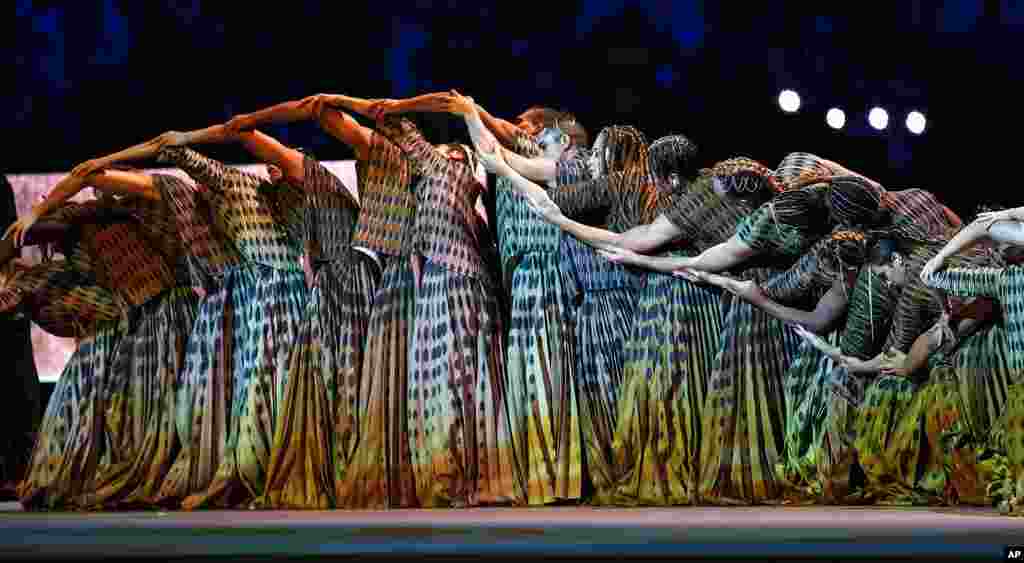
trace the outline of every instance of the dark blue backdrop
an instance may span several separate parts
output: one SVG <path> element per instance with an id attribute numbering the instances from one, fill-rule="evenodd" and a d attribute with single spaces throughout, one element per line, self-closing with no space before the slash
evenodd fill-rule
<path id="1" fill-rule="evenodd" d="M 473 96 L 495 114 L 513 115 L 535 102 L 572 109 L 592 132 L 612 122 L 636 125 L 651 138 L 680 131 L 697 140 L 706 163 L 743 153 L 773 166 L 787 151 L 808 150 L 839 160 L 882 181 L 888 188 L 924 187 L 940 194 L 956 209 L 966 214 L 982 198 L 1024 203 L 1015 192 L 1017 117 L 1013 115 L 1021 90 L 1018 35 L 1024 27 L 1024 6 L 1010 0 L 936 3 L 909 0 L 881 10 L 868 6 L 856 17 L 811 16 L 798 11 L 804 4 L 773 2 L 765 6 L 683 1 L 501 3 L 502 7 L 480 7 L 478 2 L 306 2 L 292 0 L 242 8 L 225 2 L 17 1 L 13 40 L 14 86 L 0 92 L 7 145 L 6 172 L 61 171 L 81 160 L 148 138 L 164 130 L 199 127 L 266 105 L 322 91 L 373 97 L 396 97 L 455 87 Z M 272 130 L 289 143 L 312 146 L 320 158 L 349 158 L 351 153 L 307 124 Z M 457 122 L 444 116 L 422 119 L 431 136 L 439 141 L 465 134 Z M 805 104 L 797 115 L 781 114 L 775 98 L 785 86 L 799 91 Z M 866 111 L 875 103 L 891 112 L 890 130 L 880 133 L 867 129 Z M 908 133 L 902 122 L 908 109 L 921 109 L 929 119 L 928 131 L 918 138 Z M 836 133 L 825 125 L 824 112 L 834 104 L 848 111 L 848 128 Z M 249 160 L 236 147 L 214 148 L 215 156 L 234 161 Z"/>

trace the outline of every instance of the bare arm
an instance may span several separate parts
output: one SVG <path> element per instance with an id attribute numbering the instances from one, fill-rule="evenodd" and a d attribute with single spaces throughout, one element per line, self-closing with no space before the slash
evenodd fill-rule
<path id="1" fill-rule="evenodd" d="M 784 306 L 770 299 L 761 291 L 752 299 L 748 299 L 751 303 L 771 315 L 785 322 L 797 324 L 816 334 L 827 335 L 845 312 L 848 300 L 842 279 L 835 281 L 830 289 L 818 302 L 814 310 L 810 312 Z"/>
<path id="2" fill-rule="evenodd" d="M 239 141 L 249 152 L 263 162 L 269 162 L 278 165 L 286 177 L 300 183 L 304 180 L 304 157 L 302 153 L 284 145 L 272 137 L 257 131 L 249 131 L 238 134 Z"/>
<path id="3" fill-rule="evenodd" d="M 622 233 L 615 233 L 602 229 L 585 225 L 567 218 L 560 214 L 550 220 L 565 231 L 573 235 L 589 245 L 602 250 L 612 250 L 616 247 L 622 248 L 636 252 L 648 252 L 676 239 L 681 233 L 677 226 L 670 221 L 663 215 L 659 215 L 653 223 L 638 226 Z"/>
<path id="4" fill-rule="evenodd" d="M 505 120 L 497 118 L 488 113 L 485 109 L 477 104 L 477 109 L 482 121 L 487 128 L 498 140 L 503 146 L 508 147 L 514 146 L 516 135 L 520 133 L 520 129 L 513 124 Z"/>
<path id="5" fill-rule="evenodd" d="M 526 158 L 517 154 L 512 151 L 506 151 L 505 157 L 509 165 L 520 174 L 527 178 L 539 182 L 548 182 L 557 179 L 557 161 L 554 159 L 543 157 Z"/>
<path id="6" fill-rule="evenodd" d="M 748 259 L 756 255 L 756 251 L 734 236 L 728 240 L 704 251 L 698 257 L 659 257 L 642 255 L 620 247 L 610 250 L 598 250 L 601 255 L 614 262 L 629 264 L 656 271 L 671 273 L 681 270 L 697 270 L 714 273 L 727 270 L 741 264 Z"/>
<path id="7" fill-rule="evenodd" d="M 330 108 L 324 108 L 319 114 L 318 119 L 321 129 L 337 139 L 343 142 L 353 149 L 358 160 L 366 160 L 369 156 L 373 131 L 361 125 L 346 113 Z"/>
<path id="8" fill-rule="evenodd" d="M 117 170 L 106 170 L 99 173 L 92 175 L 87 179 L 87 183 L 100 190 L 122 195 L 132 195 L 141 196 L 153 200 L 159 200 L 161 197 L 151 175 L 141 172 Z"/>

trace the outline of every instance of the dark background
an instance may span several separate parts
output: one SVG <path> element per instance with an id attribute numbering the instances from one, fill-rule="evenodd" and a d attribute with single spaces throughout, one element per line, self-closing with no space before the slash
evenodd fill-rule
<path id="1" fill-rule="evenodd" d="M 403 97 L 454 86 L 497 115 L 512 118 L 534 102 L 573 110 L 594 136 L 606 124 L 632 124 L 653 138 L 677 131 L 696 140 L 706 165 L 730 156 L 747 155 L 774 167 L 787 151 L 810 151 L 841 162 L 882 182 L 888 189 L 929 188 L 964 215 L 982 200 L 1024 204 L 1016 186 L 1021 85 L 1019 32 L 1024 29 L 1024 5 L 1010 1 L 946 2 L 898 1 L 887 7 L 867 4 L 854 16 L 807 16 L 805 3 L 692 2 L 688 1 L 501 3 L 500 8 L 467 1 L 431 2 L 273 2 L 269 4 L 185 1 L 17 1 L 13 38 L 14 86 L 1 90 L 7 173 L 68 170 L 73 164 L 149 138 L 165 130 L 199 128 L 271 104 L 319 92 L 345 93 L 363 97 Z M 289 144 L 311 146 L 320 159 L 352 158 L 348 149 L 306 124 L 268 130 Z M 446 115 L 421 118 L 432 141 L 464 138 L 464 127 Z M 796 115 L 781 113 L 776 98 L 783 87 L 797 90 L 804 104 Z M 866 111 L 876 103 L 890 111 L 890 129 L 878 133 L 867 126 Z M 911 108 L 927 115 L 928 129 L 920 137 L 908 133 L 903 120 Z M 836 132 L 825 125 L 824 112 L 835 104 L 847 112 L 847 128 Z M 233 163 L 251 160 L 238 147 L 218 147 L 208 152 Z"/>

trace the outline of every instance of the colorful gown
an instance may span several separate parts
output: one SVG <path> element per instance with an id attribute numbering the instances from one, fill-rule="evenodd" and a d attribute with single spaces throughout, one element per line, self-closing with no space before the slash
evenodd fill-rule
<path id="1" fill-rule="evenodd" d="M 186 509 L 208 506 L 228 507 L 247 503 L 263 493 L 276 422 L 281 414 L 289 358 L 309 295 L 301 267 L 301 212 L 304 196 L 292 187 L 271 185 L 267 180 L 226 166 L 189 149 L 177 147 L 162 150 L 160 158 L 181 168 L 203 187 L 197 193 L 208 202 L 216 226 L 240 257 L 235 264 L 219 262 L 215 286 L 224 290 L 209 302 L 210 316 L 201 315 L 191 337 L 186 368 L 179 378 L 178 418 L 191 437 L 161 490 L 161 500 L 168 503 L 189 494 L 181 504 Z"/>
<path id="2" fill-rule="evenodd" d="M 1009 381 L 1005 411 L 995 426 L 1003 433 L 1001 446 L 1005 448 L 1006 460 L 1005 474 L 999 476 L 989 493 L 991 498 L 1009 500 L 1011 515 L 1024 516 L 1024 325 L 1020 315 L 1024 308 L 1024 268 L 1018 265 L 1010 265 L 1002 268 L 952 268 L 934 273 L 927 280 L 929 285 L 958 297 L 989 296 L 998 300 L 1005 327 L 1006 358 L 1009 365 Z"/>
<path id="3" fill-rule="evenodd" d="M 533 505 L 542 505 L 581 497 L 583 477 L 573 339 L 566 322 L 572 305 L 569 299 L 573 291 L 565 287 L 566 279 L 560 270 L 559 244 L 563 234 L 559 228 L 545 221 L 530 210 L 524 198 L 515 192 L 508 179 L 498 178 L 495 193 L 499 249 L 506 290 L 510 292 L 511 310 L 507 340 L 508 405 L 515 461 L 518 502 Z M 537 157 L 542 151 L 534 140 L 521 133 L 511 149 L 525 157 Z M 556 166 L 558 184 L 576 175 L 577 168 L 560 161 Z"/>
<path id="4" fill-rule="evenodd" d="M 137 219 L 141 237 L 126 236 L 134 233 L 104 233 L 117 251 L 101 258 L 112 282 L 120 280 L 136 289 L 125 300 L 132 305 L 128 315 L 128 329 L 117 344 L 104 398 L 108 461 L 97 475 L 94 492 L 79 500 L 82 507 L 111 508 L 138 505 L 133 493 L 140 490 L 155 490 L 164 480 L 179 450 L 180 441 L 174 419 L 177 378 L 185 363 L 187 342 L 197 315 L 199 298 L 191 286 L 186 254 L 175 224 L 170 204 L 163 197 L 155 201 L 123 196 L 116 204 L 133 212 Z M 170 175 L 156 174 L 151 177 L 158 190 L 167 191 L 185 183 Z M 155 263 L 149 269 L 150 280 L 143 277 L 147 269 L 139 261 Z M 136 250 L 127 258 L 121 254 L 133 246 Z M 131 244 L 133 238 L 143 238 L 142 244 Z"/>
<path id="5" fill-rule="evenodd" d="M 100 397 L 104 388 L 103 377 L 109 373 L 115 346 L 126 329 L 123 306 L 113 292 L 99 285 L 96 274 L 86 253 L 80 247 L 64 259 L 45 262 L 22 271 L 20 278 L 0 291 L 0 310 L 9 311 L 16 308 L 52 335 L 77 338 L 77 346 L 63 370 L 46 407 L 24 478 L 17 487 L 17 495 L 25 510 L 72 508 L 75 500 L 93 484 L 103 445 L 103 411 Z"/>
<path id="6" fill-rule="evenodd" d="M 506 401 L 507 390 L 500 309 L 495 293 L 495 275 L 482 256 L 486 227 L 474 208 L 483 187 L 475 177 L 473 163 L 452 160 L 425 140 L 411 122 L 385 119 L 377 128 L 399 146 L 422 178 L 415 188 L 417 203 L 412 242 L 413 258 L 420 267 L 417 285 L 408 395 L 410 446 L 418 503 L 424 507 L 464 506 L 513 503 L 517 498 L 511 437 Z"/>
<path id="7" fill-rule="evenodd" d="M 783 378 L 797 351 L 799 339 L 790 327 L 747 302 L 725 296 L 722 332 L 702 414 L 700 459 L 699 498 L 702 503 L 758 503 L 778 500 L 787 487 L 782 476 L 777 474 L 777 466 L 783 459 L 786 409 Z M 736 238 L 757 252 L 758 257 L 749 263 L 740 276 L 762 282 L 792 265 L 810 246 L 831 230 L 831 224 L 821 218 L 826 215 L 820 195 L 812 187 L 782 193 L 743 220 L 736 231 Z"/>
<path id="8" fill-rule="evenodd" d="M 60 244 L 67 259 L 54 265 L 62 275 L 46 279 L 46 284 L 72 283 L 87 307 L 96 308 L 96 301 L 116 303 L 120 318 L 81 344 L 69 362 L 58 393 L 53 396 L 34 458 L 33 470 L 22 487 L 24 505 L 62 506 L 87 508 L 114 505 L 141 479 L 162 477 L 175 447 L 168 411 L 173 409 L 173 377 L 184 358 L 182 343 L 191 329 L 196 299 L 190 287 L 182 287 L 176 267 L 181 249 L 162 205 L 131 198 L 105 198 L 83 204 L 67 204 L 45 219 L 72 226 Z M 110 218 L 110 211 L 136 211 L 137 217 Z M 95 312 L 86 310 L 77 321 L 87 327 Z M 61 458 L 53 473 L 52 458 Z M 57 295 L 55 306 L 65 301 Z M 69 447 L 66 437 L 75 438 Z M 92 291 L 83 291 L 88 282 Z M 162 449 L 155 443 L 165 441 Z"/>
<path id="9" fill-rule="evenodd" d="M 410 259 L 410 242 L 416 202 L 411 188 L 412 169 L 399 148 L 384 136 L 373 132 L 367 158 L 356 162 L 361 208 L 352 243 L 376 252 L 383 265 L 382 279 L 372 301 L 360 383 L 355 448 L 341 474 L 337 486 L 337 506 L 343 508 L 377 509 L 418 507 L 413 478 L 408 426 L 407 392 L 412 321 L 415 304 L 415 280 Z"/>
<path id="10" fill-rule="evenodd" d="M 881 228 L 879 234 L 894 239 L 905 258 L 907 282 L 902 289 L 894 311 L 891 330 L 881 351 L 896 362 L 909 351 L 915 340 L 938 320 L 943 307 L 917 275 L 925 263 L 937 253 L 951 237 L 957 228 L 939 201 L 929 192 L 917 188 L 896 192 L 881 192 L 881 205 L 891 211 L 891 224 Z M 921 382 L 911 377 L 893 376 L 878 376 L 870 379 L 857 420 L 855 444 L 860 464 L 866 475 L 866 492 L 880 502 L 910 503 L 917 502 L 909 493 L 916 479 L 919 451 L 907 444 L 914 434 L 898 433 L 899 427 L 896 422 L 907 413 Z M 979 263 L 985 257 L 970 251 L 954 258 L 954 263 L 961 264 Z"/>
<path id="11" fill-rule="evenodd" d="M 721 330 L 721 289 L 699 284 L 668 274 L 650 272 L 637 298 L 636 312 L 625 349 L 624 383 L 619 399 L 612 455 L 618 475 L 609 490 L 598 490 L 597 503 L 616 505 L 678 505 L 694 503 L 698 471 L 694 464 L 699 457 L 701 414 Z M 713 191 L 711 176 L 701 176 L 681 193 L 667 195 L 661 203 L 662 214 L 681 231 L 670 254 L 694 256 L 728 239 L 742 218 L 753 210 L 740 200 L 722 198 Z"/>
<path id="12" fill-rule="evenodd" d="M 336 507 L 336 488 L 354 448 L 358 426 L 358 398 L 371 302 L 381 274 L 373 257 L 352 247 L 352 237 L 361 208 L 345 185 L 333 174 L 309 156 L 305 156 L 302 190 L 305 194 L 303 235 L 309 259 L 314 271 L 310 298 L 288 363 L 283 406 L 278 412 L 271 458 L 262 502 L 266 507 L 326 509 Z"/>
<path id="13" fill-rule="evenodd" d="M 853 447 L 853 427 L 857 411 L 864 397 L 866 379 L 850 373 L 844 367 L 836 366 L 830 357 L 806 344 L 802 344 L 800 354 L 785 376 L 787 410 L 784 466 L 780 470 L 794 487 L 788 494 L 790 500 L 801 502 L 813 501 L 836 502 L 848 497 L 851 488 L 860 484 L 852 482 L 856 458 Z M 849 288 L 844 322 L 832 336 L 833 342 L 843 355 L 865 360 L 872 358 L 880 351 L 891 325 L 890 311 L 894 308 L 899 292 L 898 288 L 887 288 L 880 277 L 872 273 L 869 267 L 861 267 Z"/>
<path id="14" fill-rule="evenodd" d="M 615 461 L 614 446 L 619 400 L 624 379 L 625 347 L 634 319 L 637 295 L 645 280 L 641 273 L 603 258 L 591 247 L 576 239 L 566 237 L 561 245 L 561 264 L 572 276 L 571 285 L 578 289 L 577 304 L 571 316 L 575 339 L 575 365 L 583 449 L 586 467 L 595 491 L 608 491 L 618 481 L 620 472 Z M 658 207 L 658 194 L 652 178 L 639 172 L 627 170 L 569 185 L 562 185 L 551 192 L 551 198 L 567 217 L 578 217 L 600 210 L 606 211 L 606 228 L 619 233 L 655 220 Z"/>

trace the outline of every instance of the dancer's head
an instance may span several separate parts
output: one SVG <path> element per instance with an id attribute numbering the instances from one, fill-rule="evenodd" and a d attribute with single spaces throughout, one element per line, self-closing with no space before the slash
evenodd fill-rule
<path id="1" fill-rule="evenodd" d="M 696 146 L 690 139 L 683 135 L 670 135 L 658 139 L 650 145 L 648 156 L 650 172 L 661 189 L 676 190 L 693 177 L 695 172 L 694 161 L 697 151 Z"/>
<path id="2" fill-rule="evenodd" d="M 702 172 L 711 176 L 714 192 L 723 197 L 733 197 L 746 200 L 759 201 L 765 201 L 781 191 L 780 186 L 772 174 L 771 170 L 757 161 L 744 157 L 736 157 L 718 163 Z"/>
<path id="3" fill-rule="evenodd" d="M 889 214 L 881 205 L 881 193 L 864 179 L 858 176 L 839 176 L 831 178 L 828 182 L 828 194 L 826 201 L 830 215 L 837 224 L 848 227 L 860 227 L 870 229 L 884 227 L 889 221 Z"/>
<path id="4" fill-rule="evenodd" d="M 546 127 L 536 136 L 536 140 L 545 158 L 558 160 L 570 147 L 572 142 L 569 136 L 559 124 L 551 127 Z"/>
<path id="5" fill-rule="evenodd" d="M 588 162 L 592 176 L 596 178 L 627 170 L 638 170 L 645 171 L 648 165 L 648 146 L 645 136 L 638 130 L 631 126 L 609 126 L 602 130 L 595 141 Z"/>
<path id="6" fill-rule="evenodd" d="M 552 126 L 556 123 L 562 113 L 552 108 L 541 106 L 532 106 L 517 117 L 514 124 L 527 135 L 532 137 L 541 132 L 544 128 Z"/>
<path id="7" fill-rule="evenodd" d="M 585 128 L 571 112 L 563 112 L 556 121 L 556 124 L 569 138 L 570 143 L 569 147 L 577 149 L 586 149 L 589 145 L 589 136 Z"/>
<path id="8" fill-rule="evenodd" d="M 908 276 L 906 260 L 899 251 L 896 240 L 885 238 L 877 241 L 873 244 L 868 253 L 868 263 L 872 271 L 883 278 L 888 286 L 903 287 L 907 282 Z"/>
<path id="9" fill-rule="evenodd" d="M 286 181 L 284 172 L 280 166 L 271 162 L 266 162 L 265 165 L 267 174 L 271 182 L 272 183 L 277 184 Z M 300 146 L 291 148 L 306 156 L 313 158 L 315 158 L 312 151 L 309 148 Z"/>

